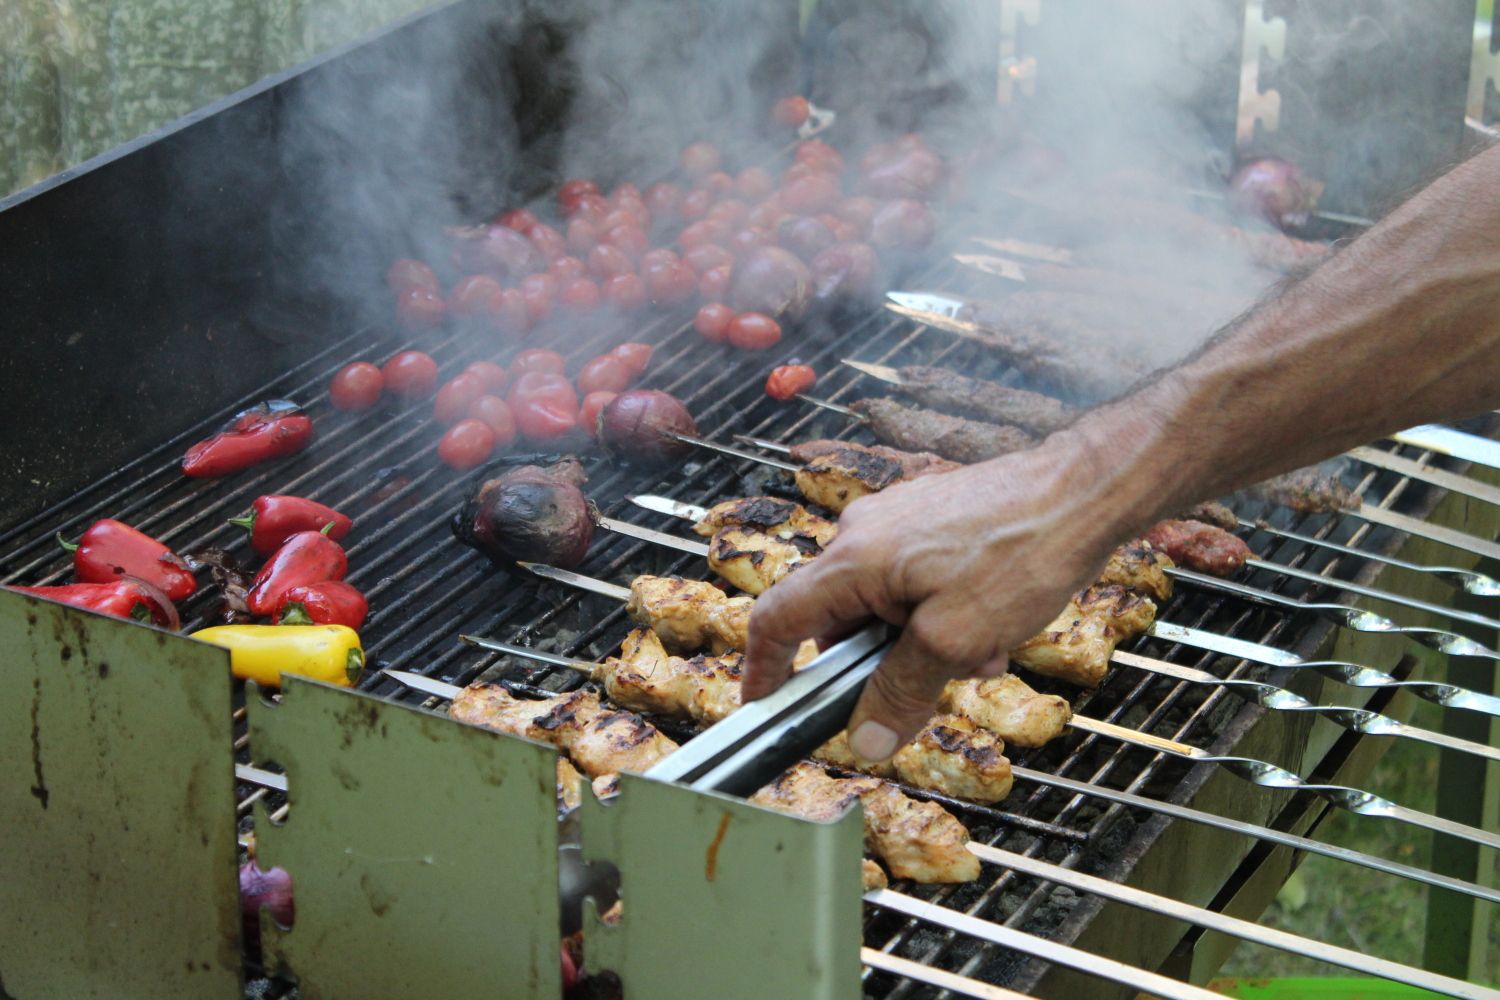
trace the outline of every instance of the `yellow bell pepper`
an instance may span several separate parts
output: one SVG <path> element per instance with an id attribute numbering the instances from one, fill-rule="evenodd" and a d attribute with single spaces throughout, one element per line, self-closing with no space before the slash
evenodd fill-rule
<path id="1" fill-rule="evenodd" d="M 230 650 L 232 671 L 235 676 L 269 687 L 280 687 L 283 672 L 341 686 L 352 686 L 360 677 L 364 664 L 364 656 L 359 637 L 354 630 L 342 625 L 274 625 L 244 624 L 211 627 L 192 633 L 191 637 Z"/>

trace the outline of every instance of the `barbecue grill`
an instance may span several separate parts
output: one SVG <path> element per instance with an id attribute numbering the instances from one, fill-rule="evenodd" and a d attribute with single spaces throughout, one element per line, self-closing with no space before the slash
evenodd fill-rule
<path id="1" fill-rule="evenodd" d="M 569 14 L 517 16 L 461 1 L 236 94 L 175 125 L 0 203 L 9 351 L 0 365 L 6 444 L 0 582 L 61 583 L 69 566 L 51 538 L 117 516 L 184 552 L 234 541 L 226 521 L 265 491 L 309 495 L 355 516 L 350 578 L 372 599 L 363 641 L 372 668 L 353 693 L 291 678 L 279 698 L 232 684 L 222 650 L 1 591 L 8 843 L 0 869 L 0 996 L 236 996 L 246 989 L 234 881 L 237 836 L 296 879 L 296 927 L 261 926 L 268 970 L 295 977 L 300 996 L 558 995 L 559 862 L 553 750 L 452 723 L 433 689 L 395 680 L 386 668 L 459 687 L 482 678 L 538 694 L 577 687 L 576 671 L 461 645 L 460 633 L 492 637 L 566 657 L 597 660 L 618 645 L 626 619 L 617 599 L 496 569 L 448 534 L 465 480 L 425 456 L 436 436 L 425 402 L 389 405 L 380 418 L 332 411 L 324 390 L 340 366 L 405 346 L 371 280 L 366 300 L 324 280 L 334 269 L 378 275 L 410 232 L 481 215 L 552 186 L 560 168 L 556 126 L 570 99 Z M 1376 519 L 1270 509 L 1245 536 L 1267 564 L 1236 579 L 1255 594 L 1184 584 L 1158 614 L 1159 629 L 1127 647 L 1167 673 L 1115 666 L 1099 689 L 1073 698 L 1076 712 L 1105 725 L 1011 755 L 1017 789 L 994 807 L 947 800 L 986 863 L 976 883 L 859 892 L 860 822 L 854 813 L 826 826 L 768 812 L 732 797 L 626 775 L 613 805 L 583 797 L 582 858 L 617 867 L 624 914 L 617 927 L 584 912 L 588 969 L 629 996 L 1193 996 L 1240 939 L 1340 961 L 1325 945 L 1247 929 L 1309 850 L 1424 883 L 1459 939 L 1500 896 L 1485 884 L 1484 795 L 1443 796 L 1430 871 L 1317 844 L 1316 829 L 1338 807 L 1396 823 L 1356 795 L 1249 782 L 1243 768 L 1183 756 L 1184 747 L 1276 765 L 1310 785 L 1360 789 L 1393 737 L 1361 734 L 1350 719 L 1259 704 L 1246 681 L 1407 721 L 1417 695 L 1453 705 L 1496 691 L 1493 610 L 1426 568 L 1491 571 L 1500 518 L 1494 469 L 1390 440 L 1347 476 Z M 624 338 L 656 346 L 649 384 L 684 400 L 706 438 L 789 442 L 862 433 L 838 412 L 763 397 L 759 364 L 705 346 L 679 314 L 579 331 L 561 349 L 574 365 Z M 438 66 L 458 67 L 473 86 L 438 122 L 378 110 L 357 139 L 334 128 L 343 167 L 355 172 L 410 147 L 465 151 L 351 243 L 326 164 L 308 160 L 306 116 L 370 87 L 412 87 Z M 818 394 L 837 404 L 880 388 L 841 362 L 942 364 L 1007 383 L 1018 377 L 979 346 L 873 305 L 814 318 L 793 333 L 794 353 L 825 374 Z M 631 505 L 626 495 L 649 493 L 696 505 L 787 487 L 782 472 L 752 460 L 703 450 L 666 472 L 589 458 L 589 493 L 607 517 L 685 537 L 681 522 Z M 181 451 L 246 406 L 265 398 L 294 398 L 316 416 L 318 442 L 301 455 L 215 482 L 181 477 Z M 1261 76 L 1295 98 L 1274 138 L 1312 130 L 1294 71 L 1344 14 L 1378 15 L 1390 3 L 1284 4 L 1246 16 L 1251 30 L 1284 16 L 1290 55 Z M 1373 67 L 1388 49 L 1428 73 L 1436 111 L 1460 105 L 1472 8 L 1445 2 L 1431 38 L 1390 38 L 1361 56 Z M 581 572 L 617 584 L 645 572 L 704 577 L 698 557 L 623 534 L 600 533 Z M 1051 5 L 996 5 L 995 52 L 1030 61 L 1045 95 Z M 1402 160 L 1359 189 L 1342 173 L 1320 226 L 1337 236 L 1425 166 Z M 1473 997 L 1467 947 L 1367 970 Z M 994 278 L 937 257 L 904 273 L 902 286 L 961 296 L 995 294 Z M 418 343 L 448 372 L 510 349 L 451 328 Z M 1311 604 L 1353 605 L 1410 628 L 1438 629 L 1475 640 L 1470 656 L 1434 656 L 1434 633 L 1386 633 L 1378 621 Z M 1435 163 L 1464 140 L 1458 112 L 1410 119 Z M 1443 749 L 1444 780 L 1494 792 L 1493 763 Z M 1453 709 L 1442 732 L 1494 745 L 1492 715 Z M 183 606 L 185 627 L 211 623 L 217 588 L 205 587 Z M 1368 107 L 1389 107 L 1399 83 L 1374 77 Z M 499 159 L 498 129 L 525 150 L 520 164 Z M 794 46 L 796 10 L 774 5 Z M 1212 672 L 1223 685 L 1186 680 L 1184 669 Z M 250 970 L 256 991 L 286 991 Z M 1146 736 L 1121 743 L 1109 726 Z"/>

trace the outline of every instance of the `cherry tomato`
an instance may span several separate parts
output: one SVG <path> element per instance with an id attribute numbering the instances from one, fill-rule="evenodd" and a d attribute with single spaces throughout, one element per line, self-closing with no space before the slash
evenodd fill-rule
<path id="1" fill-rule="evenodd" d="M 572 210 L 566 214 L 569 219 L 582 219 L 600 228 L 603 220 L 612 210 L 609 204 L 601 195 L 590 193 L 580 196 Z"/>
<path id="2" fill-rule="evenodd" d="M 563 307 L 578 313 L 590 313 L 598 308 L 601 298 L 599 286 L 588 278 L 580 277 L 563 286 L 558 295 L 558 301 Z"/>
<path id="3" fill-rule="evenodd" d="M 385 387 L 395 395 L 404 399 L 416 398 L 430 393 L 437 383 L 437 364 L 427 353 L 412 350 L 401 352 L 389 359 L 382 368 Z"/>
<path id="4" fill-rule="evenodd" d="M 563 235 L 556 229 L 550 226 L 539 223 L 528 228 L 524 234 L 546 261 L 550 262 L 563 255 L 566 251 L 566 241 Z"/>
<path id="5" fill-rule="evenodd" d="M 697 142 L 686 147 L 680 152 L 679 165 L 685 175 L 696 180 L 719 170 L 721 160 L 719 152 L 712 144 L 705 142 Z"/>
<path id="6" fill-rule="evenodd" d="M 596 436 L 599 414 L 619 393 L 601 390 L 592 392 L 586 395 L 581 403 L 577 425 L 591 436 Z"/>
<path id="7" fill-rule="evenodd" d="M 840 219 L 857 227 L 861 237 L 868 232 L 869 227 L 877 208 L 876 204 L 871 198 L 860 196 L 853 196 L 842 199 L 834 208 L 834 212 Z"/>
<path id="8" fill-rule="evenodd" d="M 779 125 L 790 128 L 798 128 L 806 122 L 810 115 L 810 105 L 807 99 L 801 96 L 790 96 L 778 100 L 773 107 L 772 112 L 773 121 Z"/>
<path id="9" fill-rule="evenodd" d="M 781 339 L 782 331 L 779 323 L 771 317 L 761 313 L 747 312 L 735 316 L 728 324 L 726 332 L 727 338 L 733 346 L 747 350 L 759 350 L 771 347 Z"/>
<path id="10" fill-rule="evenodd" d="M 719 302 L 714 302 L 700 307 L 694 319 L 693 325 L 696 331 L 705 339 L 715 343 L 726 341 L 729 324 L 735 317 L 734 310 L 727 305 Z"/>
<path id="11" fill-rule="evenodd" d="M 756 247 L 766 245 L 772 242 L 772 237 L 769 231 L 756 227 L 748 227 L 733 235 L 727 245 L 730 252 L 736 257 L 741 256 Z"/>
<path id="12" fill-rule="evenodd" d="M 636 342 L 627 342 L 619 345 L 610 351 L 609 355 L 618 359 L 623 362 L 633 378 L 637 377 L 643 373 L 649 364 L 654 352 L 652 345 Z"/>
<path id="13" fill-rule="evenodd" d="M 507 288 L 492 296 L 488 308 L 491 321 L 500 331 L 513 336 L 521 336 L 532 326 L 526 300 L 520 289 Z"/>
<path id="14" fill-rule="evenodd" d="M 548 440 L 565 435 L 577 426 L 578 400 L 572 385 L 560 375 L 532 372 L 521 377 L 512 388 L 508 401 L 520 433 L 531 440 Z"/>
<path id="15" fill-rule="evenodd" d="M 605 231 L 602 242 L 618 248 L 631 258 L 636 258 L 650 249 L 650 242 L 644 230 L 639 225 L 621 225 Z"/>
<path id="16" fill-rule="evenodd" d="M 660 221 L 669 221 L 676 216 L 682 192 L 678 186 L 670 182 L 663 181 L 654 184 L 647 188 L 643 196 L 643 200 L 652 217 Z"/>
<path id="17" fill-rule="evenodd" d="M 494 438 L 494 447 L 498 449 L 506 448 L 513 444 L 517 435 L 517 431 L 514 416 L 508 404 L 497 395 L 484 395 L 475 401 L 470 408 L 468 416 L 485 424 L 491 431 Z"/>
<path id="18" fill-rule="evenodd" d="M 480 376 L 465 371 L 451 379 L 440 388 L 434 401 L 434 416 L 437 421 L 444 424 L 451 424 L 466 416 L 472 403 L 486 393 L 486 387 Z"/>
<path id="19" fill-rule="evenodd" d="M 513 408 L 538 399 L 545 399 L 563 408 L 571 407 L 576 410 L 577 395 L 572 383 L 560 373 L 549 371 L 528 371 L 515 379 L 505 399 Z"/>
<path id="20" fill-rule="evenodd" d="M 702 243 L 684 251 L 683 258 L 700 276 L 705 272 L 719 266 L 732 266 L 735 258 L 730 251 L 715 243 Z"/>
<path id="21" fill-rule="evenodd" d="M 536 215 L 525 209 L 512 209 L 502 213 L 494 219 L 494 223 L 503 226 L 524 234 L 527 229 L 541 222 Z"/>
<path id="22" fill-rule="evenodd" d="M 781 193 L 781 200 L 786 210 L 798 215 L 815 214 L 831 208 L 842 198 L 838 177 L 827 173 L 813 173 L 784 183 Z"/>
<path id="23" fill-rule="evenodd" d="M 380 368 L 369 362 L 354 362 L 343 367 L 331 380 L 329 391 L 331 404 L 337 409 L 347 411 L 368 409 L 378 403 L 384 388 L 384 377 Z"/>
<path id="24" fill-rule="evenodd" d="M 722 199 L 713 206 L 706 215 L 706 219 L 720 222 L 731 228 L 737 227 L 742 223 L 749 211 L 749 205 L 742 199 L 731 197 Z"/>
<path id="25" fill-rule="evenodd" d="M 676 253 L 668 248 L 656 248 L 648 251 L 641 256 L 639 260 L 638 273 L 644 278 L 648 278 L 652 274 L 668 268 L 674 267 L 680 259 Z"/>
<path id="26" fill-rule="evenodd" d="M 494 279 L 485 275 L 470 275 L 459 280 L 449 292 L 447 308 L 453 315 L 466 318 L 485 314 L 494 295 L 501 291 L 501 285 Z"/>
<path id="27" fill-rule="evenodd" d="M 401 323 L 410 329 L 416 330 L 434 328 L 442 323 L 446 310 L 443 298 L 438 292 L 424 286 L 411 286 L 399 293 L 396 308 L 397 316 Z"/>
<path id="28" fill-rule="evenodd" d="M 424 262 L 413 259 L 398 259 L 391 265 L 386 274 L 387 285 L 398 295 L 409 287 L 424 287 L 436 292 L 441 291 L 441 285 L 434 271 Z"/>
<path id="29" fill-rule="evenodd" d="M 599 391 L 619 392 L 627 388 L 633 379 L 633 375 L 623 360 L 608 354 L 596 357 L 585 363 L 576 376 L 575 381 L 578 392 L 586 394 Z"/>
<path id="30" fill-rule="evenodd" d="M 461 471 L 474 468 L 487 460 L 494 448 L 494 434 L 486 424 L 477 419 L 467 418 L 456 423 L 442 436 L 437 447 L 438 456 L 448 466 Z"/>
<path id="31" fill-rule="evenodd" d="M 729 266 L 719 266 L 704 272 L 700 277 L 698 285 L 699 299 L 706 303 L 719 303 L 726 297 L 733 269 Z"/>
<path id="32" fill-rule="evenodd" d="M 691 222 L 703 217 L 712 205 L 713 198 L 711 192 L 702 188 L 694 190 L 683 196 L 678 206 L 678 214 L 681 219 Z"/>
<path id="33" fill-rule="evenodd" d="M 735 180 L 735 191 L 740 198 L 748 202 L 758 201 L 771 194 L 775 187 L 775 183 L 770 173 L 764 168 L 756 166 L 747 168 L 739 173 Z"/>
<path id="34" fill-rule="evenodd" d="M 668 304 L 682 301 L 692 296 L 697 287 L 698 282 L 697 275 L 689 265 L 680 260 L 671 265 L 643 276 L 649 297 L 654 304 Z"/>
<path id="35" fill-rule="evenodd" d="M 698 180 L 695 186 L 709 191 L 713 198 L 719 199 L 734 188 L 734 178 L 729 174 L 721 170 L 717 170 L 706 175 Z"/>
<path id="36" fill-rule="evenodd" d="M 585 257 L 599 241 L 599 231 L 593 224 L 583 218 L 574 218 L 569 221 L 567 225 L 565 241 L 568 252 L 581 258 Z"/>
<path id="37" fill-rule="evenodd" d="M 640 189 L 633 182 L 625 181 L 620 183 L 610 192 L 609 199 L 611 203 L 617 205 L 624 199 L 641 200 L 642 196 Z"/>
<path id="38" fill-rule="evenodd" d="M 643 308 L 647 301 L 647 292 L 644 282 L 635 274 L 629 273 L 611 275 L 603 282 L 602 295 L 605 302 L 612 308 L 620 312 L 630 312 Z"/>
<path id="39" fill-rule="evenodd" d="M 586 195 L 598 195 L 601 191 L 594 181 L 586 179 L 572 179 L 564 182 L 560 187 L 557 196 L 560 210 L 566 215 L 571 215 L 576 208 L 580 198 Z"/>
<path id="40" fill-rule="evenodd" d="M 559 353 L 550 349 L 532 348 L 520 352 L 513 360 L 510 367 L 510 375 L 518 382 L 525 375 L 531 373 L 543 373 L 561 375 L 565 369 L 565 361 Z"/>
<path id="41" fill-rule="evenodd" d="M 604 232 L 624 226 L 638 228 L 643 230 L 649 227 L 650 221 L 643 204 L 638 203 L 629 203 L 629 207 L 614 209 L 601 221 L 598 228 Z"/>
<path id="42" fill-rule="evenodd" d="M 820 170 L 836 173 L 842 172 L 844 168 L 844 159 L 833 147 L 818 139 L 809 139 L 799 143 L 795 156 L 796 161 Z"/>
<path id="43" fill-rule="evenodd" d="M 774 399 L 785 401 L 809 390 L 816 384 L 816 372 L 808 365 L 784 365 L 776 368 L 769 374 L 765 387 L 766 394 Z"/>
<path id="44" fill-rule="evenodd" d="M 613 276 L 631 274 L 636 271 L 630 256 L 623 250 L 610 244 L 600 244 L 588 252 L 588 268 L 598 279 L 606 279 Z"/>
<path id="45" fill-rule="evenodd" d="M 759 228 L 771 232 L 787 214 L 779 198 L 772 197 L 766 199 L 752 209 L 746 216 L 745 223 L 747 227 Z"/>
<path id="46" fill-rule="evenodd" d="M 680 231 L 677 242 L 685 251 L 701 245 L 720 242 L 724 235 L 724 223 L 707 218 L 703 218 L 688 225 Z"/>
<path id="47" fill-rule="evenodd" d="M 548 267 L 546 272 L 556 278 L 560 285 L 565 285 L 572 281 L 586 276 L 587 268 L 584 262 L 577 257 L 569 256 L 562 256 L 551 262 Z"/>
<path id="48" fill-rule="evenodd" d="M 520 291 L 524 300 L 529 321 L 533 325 L 539 323 L 550 314 L 557 287 L 557 280 L 545 272 L 528 276 L 520 282 Z"/>
<path id="49" fill-rule="evenodd" d="M 509 382 L 509 376 L 504 367 L 492 361 L 480 360 L 472 363 L 464 369 L 464 374 L 472 374 L 479 378 L 487 393 L 498 393 L 503 391 Z"/>

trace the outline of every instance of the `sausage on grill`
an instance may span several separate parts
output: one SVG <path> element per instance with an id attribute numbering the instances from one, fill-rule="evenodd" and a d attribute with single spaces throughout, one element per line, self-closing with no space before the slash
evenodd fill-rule
<path id="1" fill-rule="evenodd" d="M 896 392 L 922 405 L 942 412 L 998 424 L 1013 425 L 1038 436 L 1046 436 L 1071 422 L 1077 412 L 1051 396 L 1023 389 L 1007 387 L 991 381 L 970 377 L 945 368 L 925 366 L 908 366 L 899 369 L 900 381 L 893 386 Z"/>
<path id="2" fill-rule="evenodd" d="M 882 442 L 908 450 L 930 450 L 946 458 L 965 464 L 979 462 L 1024 449 L 1035 443 L 1035 438 L 1019 428 L 979 422 L 923 409 L 907 407 L 887 399 L 872 398 L 854 402 L 851 408 L 867 417 L 871 431 Z"/>

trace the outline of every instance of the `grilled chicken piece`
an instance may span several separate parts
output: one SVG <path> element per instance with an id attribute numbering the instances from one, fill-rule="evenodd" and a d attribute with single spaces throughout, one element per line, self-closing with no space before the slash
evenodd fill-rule
<path id="1" fill-rule="evenodd" d="M 822 547 L 813 537 L 796 532 L 772 533 L 740 527 L 725 527 L 714 534 L 709 546 L 708 563 L 713 570 L 736 587 L 751 594 L 760 594 L 794 570 L 821 553 Z"/>
<path id="2" fill-rule="evenodd" d="M 899 369 L 899 382 L 894 384 L 895 391 L 919 404 L 942 412 L 993 423 L 1013 425 L 1042 438 L 1070 423 L 1077 412 L 1053 397 L 1022 389 L 1007 387 L 987 380 L 970 377 L 946 368 L 925 366 L 907 366 Z"/>
<path id="3" fill-rule="evenodd" d="M 882 764 L 871 764 L 855 757 L 848 743 L 847 732 L 842 732 L 813 753 L 813 758 L 841 767 L 901 781 L 911 786 L 984 803 L 1000 801 L 1009 795 L 1013 781 L 1010 762 L 1004 755 L 1004 742 L 975 725 L 972 721 L 953 715 L 940 715 L 934 717 L 914 739 L 902 746 L 890 760 Z"/>
<path id="4" fill-rule="evenodd" d="M 946 458 L 965 464 L 982 461 L 1024 449 L 1035 443 L 1035 438 L 1019 428 L 979 422 L 923 409 L 907 407 L 888 399 L 871 398 L 853 402 L 851 408 L 867 417 L 870 429 L 879 440 L 899 448 L 914 450 L 930 450 Z"/>
<path id="5" fill-rule="evenodd" d="M 582 776 L 566 756 L 558 756 L 556 766 L 556 791 L 560 815 L 578 807 L 581 801 L 581 790 Z"/>
<path id="6" fill-rule="evenodd" d="M 989 732 L 1001 735 L 1006 742 L 1023 747 L 1039 747 L 1060 735 L 1071 716 L 1071 708 L 1067 700 L 1059 696 L 1037 693 L 1019 677 L 1009 674 L 1000 677 L 951 681 L 945 687 L 938 705 L 941 711 L 953 713 L 972 725 L 976 724 Z"/>
<path id="7" fill-rule="evenodd" d="M 821 548 L 830 544 L 837 533 L 837 526 L 834 522 L 808 511 L 798 503 L 777 498 L 760 496 L 726 501 L 711 507 L 706 516 L 695 525 L 694 529 L 699 535 L 710 536 L 727 527 L 741 527 L 774 534 L 785 541 L 799 535 L 812 540 Z"/>
<path id="8" fill-rule="evenodd" d="M 731 597 L 709 582 L 643 575 L 633 578 L 626 610 L 634 621 L 651 629 L 669 650 L 679 653 L 692 653 L 707 647 L 716 655 L 745 648 L 754 599 L 746 596 Z M 792 665 L 799 670 L 819 653 L 815 642 L 807 640 L 800 644 Z"/>
<path id="9" fill-rule="evenodd" d="M 1228 577 L 1238 572 L 1253 554 L 1246 543 L 1236 535 L 1219 527 L 1192 520 L 1168 520 L 1159 522 L 1146 532 L 1145 538 L 1156 548 L 1164 552 L 1177 564 L 1201 573 L 1222 577 Z"/>
<path id="10" fill-rule="evenodd" d="M 879 492 L 904 479 L 900 464 L 891 459 L 850 448 L 841 448 L 815 456 L 794 473 L 795 482 L 802 495 L 810 501 L 834 512 L 841 512 L 857 498 Z"/>
<path id="11" fill-rule="evenodd" d="M 1109 661 L 1117 644 L 1146 630 L 1154 619 L 1155 605 L 1150 599 L 1133 593 L 1115 583 L 1091 587 L 1075 595 L 1064 610 L 1040 633 L 1010 652 L 1011 662 L 1039 673 L 1086 687 L 1096 687 L 1106 674 Z"/>
<path id="12" fill-rule="evenodd" d="M 833 778 L 814 764 L 799 763 L 750 798 L 752 802 L 824 823 L 837 818 L 856 798 L 863 804 L 866 847 L 897 877 L 924 883 L 960 883 L 979 877 L 979 859 L 967 850 L 968 832 L 959 821 L 935 804 L 912 800 L 893 787 L 873 777 Z"/>
<path id="13" fill-rule="evenodd" d="M 1239 527 L 1239 520 L 1234 511 L 1222 503 L 1210 500 L 1198 503 L 1179 514 L 1175 520 L 1197 521 L 1232 532 Z"/>
<path id="14" fill-rule="evenodd" d="M 581 690 L 546 699 L 534 700 L 517 698 L 498 685 L 479 684 L 463 689 L 449 705 L 449 715 L 458 721 L 555 745 L 565 752 L 582 772 L 592 778 L 619 771 L 644 772 L 679 746 L 635 713 L 602 707 L 597 693 Z"/>
<path id="15" fill-rule="evenodd" d="M 1351 489 L 1342 482 L 1336 474 L 1325 472 L 1315 466 L 1302 468 L 1271 478 L 1244 491 L 1253 497 L 1284 506 L 1303 513 L 1334 513 L 1358 508 L 1360 502 Z"/>
<path id="16" fill-rule="evenodd" d="M 867 891 L 889 887 L 888 879 L 883 869 L 876 863 L 868 859 L 862 859 L 862 877 L 863 889 Z"/>
<path id="17" fill-rule="evenodd" d="M 1095 584 L 1116 584 L 1163 603 L 1171 596 L 1173 589 L 1172 579 L 1164 572 L 1173 566 L 1173 561 L 1146 538 L 1138 538 L 1112 551 L 1104 569 L 1096 580 Z"/>
<path id="18" fill-rule="evenodd" d="M 881 445 L 866 445 L 831 439 L 816 439 L 791 446 L 790 457 L 794 462 L 809 463 L 816 457 L 843 449 L 850 449 L 866 454 L 895 461 L 900 465 L 903 479 L 911 479 L 926 475 L 943 473 L 960 468 L 961 464 L 926 451 L 908 451 Z"/>

